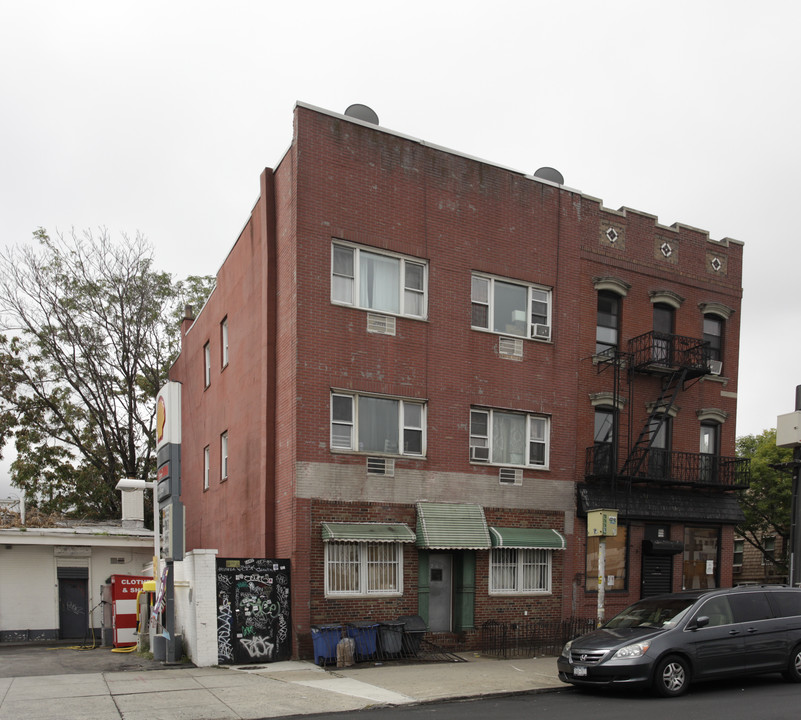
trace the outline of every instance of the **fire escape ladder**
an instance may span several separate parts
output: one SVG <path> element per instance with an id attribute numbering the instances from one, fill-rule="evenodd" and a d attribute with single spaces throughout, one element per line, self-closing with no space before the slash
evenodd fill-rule
<path id="1" fill-rule="evenodd" d="M 632 478 L 637 476 L 659 432 L 667 420 L 667 412 L 674 404 L 679 394 L 683 389 L 688 370 L 685 366 L 673 372 L 663 383 L 660 394 L 642 428 L 636 440 L 631 447 L 629 454 L 619 474 L 630 483 Z"/>

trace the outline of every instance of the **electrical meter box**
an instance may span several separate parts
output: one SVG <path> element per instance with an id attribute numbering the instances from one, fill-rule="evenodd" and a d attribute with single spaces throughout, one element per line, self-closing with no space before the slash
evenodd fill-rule
<path id="1" fill-rule="evenodd" d="M 794 447 L 801 446 L 801 410 L 796 412 L 780 415 L 777 418 L 776 443 L 777 447 Z"/>
<path id="2" fill-rule="evenodd" d="M 596 536 L 616 536 L 618 524 L 618 511 L 614 509 L 596 509 L 587 512 L 587 532 L 589 537 Z"/>

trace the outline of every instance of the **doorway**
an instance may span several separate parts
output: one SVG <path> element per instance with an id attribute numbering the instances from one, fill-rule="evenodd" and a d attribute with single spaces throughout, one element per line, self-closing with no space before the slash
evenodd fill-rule
<path id="1" fill-rule="evenodd" d="M 59 568 L 58 579 L 59 632 L 60 639 L 80 639 L 85 638 L 88 631 L 88 577 L 74 577 L 74 575 L 84 574 L 88 575 L 88 568 Z M 72 573 L 62 573 L 63 570 L 72 570 Z M 73 575 L 73 577 L 64 577 L 64 575 Z"/>
<path id="2" fill-rule="evenodd" d="M 646 525 L 644 529 L 644 538 L 642 558 L 642 577 L 641 598 L 672 592 L 673 576 L 673 553 L 660 552 L 657 548 L 660 541 L 668 541 L 670 529 L 668 525 Z"/>
<path id="3" fill-rule="evenodd" d="M 452 628 L 453 586 L 453 556 L 449 553 L 430 553 L 429 559 L 429 629 L 433 632 L 450 632 Z"/>

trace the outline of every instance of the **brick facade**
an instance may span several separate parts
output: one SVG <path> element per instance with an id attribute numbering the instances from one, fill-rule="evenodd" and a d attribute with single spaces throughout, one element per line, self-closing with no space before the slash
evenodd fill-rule
<path id="1" fill-rule="evenodd" d="M 586 449 L 594 444 L 594 395 L 612 391 L 612 373 L 602 373 L 594 360 L 598 278 L 613 277 L 626 284 L 619 330 L 621 344 L 653 328 L 653 293 L 679 298 L 674 333 L 702 338 L 705 304 L 716 303 L 732 312 L 725 324 L 723 375 L 703 377 L 681 395 L 672 425 L 672 449 L 697 454 L 700 410 L 714 411 L 720 419 L 720 455 L 734 455 L 742 245 L 732 240 L 711 241 L 705 232 L 684 225 L 660 226 L 652 215 L 630 210 L 612 211 L 588 195 L 417 141 L 350 118 L 298 104 L 291 147 L 276 169 L 263 172 L 260 199 L 218 274 L 217 287 L 194 322 L 185 324 L 182 350 L 171 377 L 183 383 L 183 490 L 188 548 L 215 547 L 222 556 L 275 556 L 292 560 L 293 616 L 297 653 L 307 652 L 310 625 L 370 618 L 385 619 L 418 612 L 418 550 L 414 543 L 403 546 L 403 596 L 391 598 L 326 599 L 321 522 L 402 522 L 414 530 L 416 501 L 477 503 L 491 526 L 557 529 L 566 539 L 567 549 L 552 551 L 552 593 L 506 597 L 488 593 L 489 551 L 475 551 L 474 629 L 460 635 L 462 646 L 473 644 L 484 620 L 513 620 L 522 613 L 542 619 L 595 614 L 595 593 L 585 591 L 584 519 L 575 491 L 584 481 Z M 395 335 L 368 332 L 366 310 L 332 302 L 332 242 L 425 264 L 427 312 L 422 319 L 391 313 Z M 367 394 L 425 404 L 426 452 L 421 456 L 393 453 L 394 477 L 375 477 L 366 471 L 367 453 L 332 448 L 332 392 Z M 550 291 L 549 337 L 521 340 L 521 352 L 504 356 L 497 332 L 471 329 L 471 274 Z M 547 467 L 524 466 L 518 483 L 500 484 L 498 465 L 469 459 L 471 407 L 544 417 L 549 424 Z M 645 524 L 667 521 L 671 538 L 684 539 L 683 517 L 626 517 L 629 533 L 626 591 L 606 594 L 610 609 L 640 597 L 640 555 Z M 626 388 L 625 401 L 636 405 L 633 423 L 641 423 L 659 390 L 659 377 L 644 377 Z M 220 321 L 228 319 L 231 362 L 220 368 Z M 219 436 L 229 431 L 229 475 L 220 482 Z M 720 553 L 731 552 L 731 520 L 716 520 Z M 209 387 L 203 385 L 203 347 L 209 342 L 213 367 Z M 715 574 L 721 584 L 732 582 L 729 564 L 717 560 Z M 210 447 L 210 485 L 203 490 L 203 447 Z M 682 555 L 673 558 L 673 589 L 682 587 Z"/>

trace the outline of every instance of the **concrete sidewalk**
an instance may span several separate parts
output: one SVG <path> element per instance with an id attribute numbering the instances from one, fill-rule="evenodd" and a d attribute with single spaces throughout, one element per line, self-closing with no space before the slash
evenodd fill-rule
<path id="1" fill-rule="evenodd" d="M 109 672 L 30 677 L 0 678 L 0 720 L 154 720 L 184 720 L 253 719 L 326 712 L 351 711 L 382 705 L 396 705 L 510 693 L 543 691 L 568 688 L 557 679 L 555 658 L 499 660 L 463 655 L 468 663 L 379 664 L 326 670 L 308 662 L 285 662 L 256 666 L 239 666 L 228 668 L 187 668 L 143 671 Z"/>

